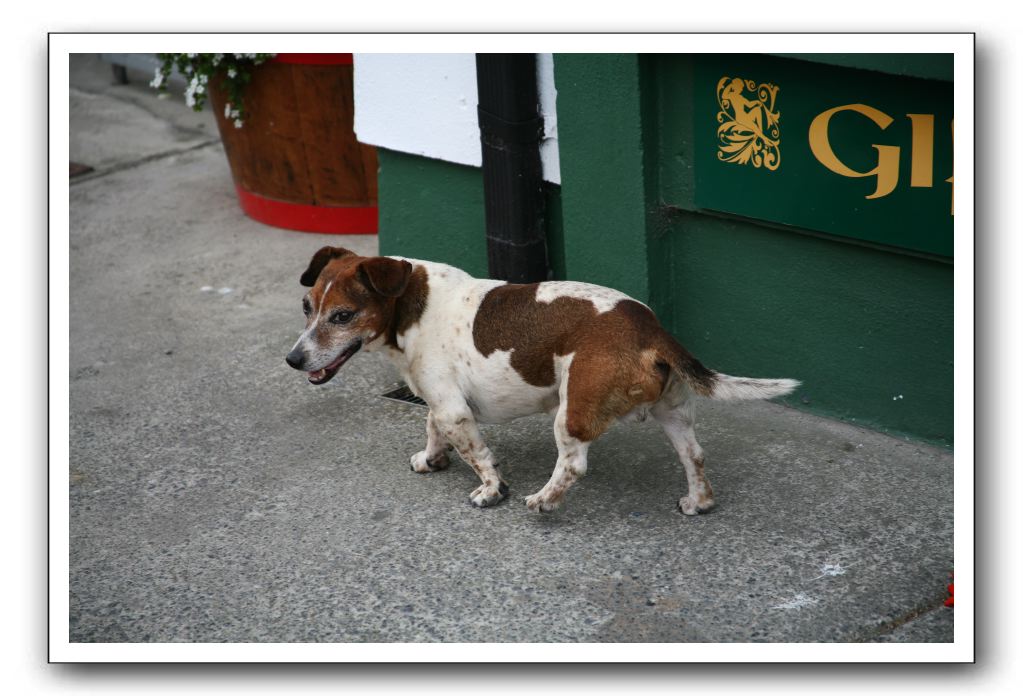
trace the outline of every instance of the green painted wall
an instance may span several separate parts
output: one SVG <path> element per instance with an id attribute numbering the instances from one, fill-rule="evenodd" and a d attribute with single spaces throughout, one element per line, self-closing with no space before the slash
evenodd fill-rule
<path id="1" fill-rule="evenodd" d="M 773 55 L 818 63 L 849 67 L 898 75 L 948 81 L 953 81 L 954 66 L 953 55 L 948 53 L 941 54 L 796 54 L 778 53 Z"/>
<path id="2" fill-rule="evenodd" d="M 951 265 L 746 222 L 677 211 L 671 222 L 671 296 L 675 299 L 668 322 L 676 336 L 707 365 L 729 374 L 799 378 L 804 386 L 786 401 L 794 406 L 896 434 L 910 435 L 939 444 L 952 444 L 953 319 L 953 282 Z"/>
<path id="3" fill-rule="evenodd" d="M 633 54 L 602 54 L 597 61 L 587 54 L 559 54 L 555 63 L 555 82 L 558 92 L 559 148 L 562 176 L 562 203 L 566 273 L 570 279 L 610 285 L 644 302 L 650 298 L 650 277 L 648 273 L 648 239 L 646 233 L 647 199 L 646 181 L 643 175 L 645 124 L 641 106 L 642 98 L 638 57 Z M 561 111 L 563 102 L 569 105 L 570 128 L 561 129 Z"/>

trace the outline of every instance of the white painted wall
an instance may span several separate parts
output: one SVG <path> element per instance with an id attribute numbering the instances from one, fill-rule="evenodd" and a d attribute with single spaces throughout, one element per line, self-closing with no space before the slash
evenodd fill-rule
<path id="1" fill-rule="evenodd" d="M 478 127 L 475 54 L 383 54 L 355 53 L 354 60 L 355 131 L 361 142 L 403 152 L 478 167 L 482 165 Z M 541 150 L 544 179 L 560 184 L 557 138 L 556 94 L 552 54 L 537 54 L 538 87 L 545 127 Z"/>
<path id="2" fill-rule="evenodd" d="M 557 95 L 554 78 L 554 72 L 553 53 L 542 53 L 537 55 L 538 88 L 540 100 L 541 112 L 544 119 L 544 138 L 541 143 L 541 157 L 545 180 L 555 183 L 561 184 L 558 142 L 556 100 Z"/>

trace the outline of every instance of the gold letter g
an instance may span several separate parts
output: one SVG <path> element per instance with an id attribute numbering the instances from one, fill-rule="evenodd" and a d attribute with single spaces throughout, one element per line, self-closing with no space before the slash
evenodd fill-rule
<path id="1" fill-rule="evenodd" d="M 814 156 L 828 169 L 842 176 L 858 178 L 873 176 L 877 177 L 876 190 L 865 198 L 870 199 L 884 197 L 894 190 L 898 182 L 900 147 L 885 145 L 871 145 L 878 151 L 878 162 L 875 168 L 866 172 L 858 172 L 850 168 L 840 161 L 832 150 L 828 137 L 828 125 L 832 116 L 841 111 L 853 111 L 868 117 L 884 131 L 894 120 L 885 113 L 864 104 L 850 104 L 832 108 L 819 114 L 812 122 L 809 129 L 809 143 Z"/>

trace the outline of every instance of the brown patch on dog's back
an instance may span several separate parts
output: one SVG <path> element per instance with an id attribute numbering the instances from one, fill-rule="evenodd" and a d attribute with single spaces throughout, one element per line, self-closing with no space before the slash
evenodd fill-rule
<path id="1" fill-rule="evenodd" d="M 511 350 L 511 365 L 527 383 L 540 387 L 554 384 L 554 356 L 566 354 L 571 351 L 566 342 L 578 326 L 597 315 L 592 302 L 562 296 L 549 304 L 536 301 L 537 284 L 509 284 L 494 288 L 486 294 L 477 312 L 473 326 L 473 339 L 476 347 L 485 357 L 497 350 Z"/>
<path id="2" fill-rule="evenodd" d="M 584 441 L 591 441 L 601 434 L 611 422 L 641 404 L 656 401 L 662 393 L 673 369 L 698 393 L 710 393 L 715 374 L 706 368 L 664 330 L 651 310 L 637 301 L 622 299 L 611 310 L 600 313 L 592 301 L 573 297 L 559 297 L 550 302 L 538 302 L 536 296 L 539 284 L 520 285 L 510 284 L 491 289 L 481 302 L 473 326 L 474 345 L 485 357 L 498 350 L 510 351 L 510 366 L 529 384 L 540 387 L 551 386 L 555 382 L 554 357 L 575 353 L 569 372 L 567 427 L 572 436 Z"/>

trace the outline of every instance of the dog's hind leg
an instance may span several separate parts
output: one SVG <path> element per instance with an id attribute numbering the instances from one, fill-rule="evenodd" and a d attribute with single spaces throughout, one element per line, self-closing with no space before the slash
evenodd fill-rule
<path id="1" fill-rule="evenodd" d="M 704 474 L 704 459 L 702 450 L 695 438 L 692 401 L 686 400 L 674 405 L 662 400 L 651 409 L 651 413 L 661 425 L 676 451 L 685 471 L 688 487 L 688 494 L 678 499 L 677 507 L 685 515 L 693 515 L 710 510 L 714 506 L 713 491 Z"/>
<path id="2" fill-rule="evenodd" d="M 556 509 L 561 503 L 567 491 L 587 471 L 587 453 L 590 443 L 579 440 L 569 433 L 567 425 L 567 401 L 562 400 L 555 418 L 554 432 L 559 454 L 555 468 L 550 480 L 536 493 L 525 498 L 525 503 L 530 510 L 546 512 Z"/>
<path id="3" fill-rule="evenodd" d="M 562 501 L 567 491 L 587 471 L 587 454 L 590 443 L 603 434 L 615 419 L 626 415 L 639 405 L 653 401 L 661 393 L 661 377 L 655 370 L 641 362 L 624 362 L 616 352 L 595 351 L 587 354 L 571 354 L 563 359 L 560 367 L 559 404 L 554 429 L 559 455 L 554 471 L 550 479 L 540 491 L 526 498 L 526 504 L 529 509 L 543 512 L 555 509 Z"/>
<path id="4" fill-rule="evenodd" d="M 427 441 L 425 449 L 413 455 L 410 459 L 410 469 L 418 473 L 428 473 L 444 469 L 449 466 L 448 452 L 449 446 L 436 424 L 432 409 L 427 416 Z"/>

